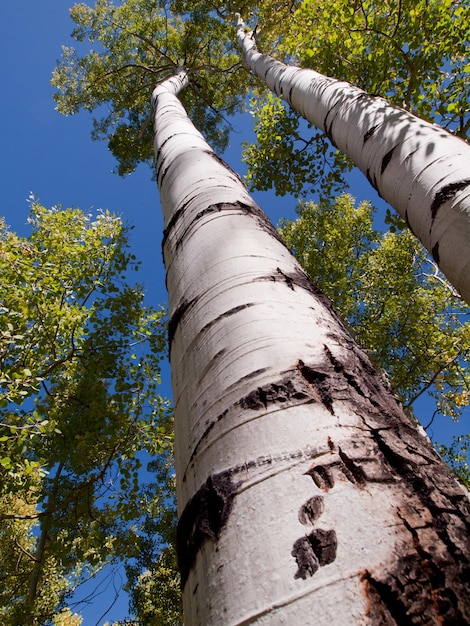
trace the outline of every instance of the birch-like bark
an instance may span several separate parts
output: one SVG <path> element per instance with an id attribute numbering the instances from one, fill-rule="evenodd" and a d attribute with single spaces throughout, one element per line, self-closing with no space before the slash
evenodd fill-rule
<path id="1" fill-rule="evenodd" d="M 429 123 L 379 97 L 372 96 L 346 82 L 339 81 L 311 70 L 287 65 L 259 52 L 252 34 L 245 33 L 243 20 L 238 18 L 237 40 L 241 48 L 244 66 L 264 81 L 273 92 L 280 96 L 313 125 L 325 132 L 333 144 L 359 167 L 379 194 L 404 218 L 412 231 L 432 255 L 438 265 L 466 302 L 470 304 L 470 144 L 437 126 Z"/>
<path id="2" fill-rule="evenodd" d="M 396 400 L 345 329 L 327 300 L 310 282 L 235 173 L 217 157 L 187 117 L 175 94 L 175 85 L 185 83 L 184 75 L 169 84 L 163 83 L 153 92 L 157 177 L 164 213 L 165 230 L 163 246 L 170 306 L 169 339 L 175 409 L 175 447 L 179 519 L 178 548 L 184 594 L 185 624 L 189 625 L 306 624 L 328 625 L 363 624 L 462 624 L 470 622 L 469 575 L 469 500 L 424 436 L 412 426 Z"/>

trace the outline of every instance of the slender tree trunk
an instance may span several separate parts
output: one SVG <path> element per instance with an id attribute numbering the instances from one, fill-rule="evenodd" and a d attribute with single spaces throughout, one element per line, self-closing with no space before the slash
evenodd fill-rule
<path id="1" fill-rule="evenodd" d="M 359 167 L 379 194 L 406 220 L 411 230 L 431 254 L 443 272 L 460 293 L 465 301 L 470 304 L 470 144 L 438 127 L 423 120 L 381 98 L 372 96 L 346 82 L 340 82 L 311 70 L 287 65 L 258 52 L 254 38 L 250 33 L 245 33 L 243 21 L 238 18 L 237 39 L 242 51 L 244 65 L 265 82 L 270 89 L 286 101 L 307 120 L 326 133 L 332 143 Z"/>
<path id="2" fill-rule="evenodd" d="M 182 75 L 157 87 L 153 94 L 157 172 L 165 220 L 164 250 L 170 305 L 169 335 L 175 408 L 176 460 L 179 510 L 178 549 L 184 592 L 185 623 L 189 625 L 304 624 L 396 624 L 470 624 L 469 576 L 470 518 L 469 499 L 423 434 L 417 431 L 321 293 L 311 284 L 237 176 L 215 154 L 193 126 L 175 94 L 186 78 Z"/>
<path id="3" fill-rule="evenodd" d="M 37 623 L 36 607 L 38 596 L 38 591 L 40 580 L 43 575 L 46 555 L 46 548 L 48 541 L 48 532 L 44 525 L 44 521 L 41 519 L 40 531 L 35 552 L 34 565 L 31 571 L 29 579 L 29 587 L 26 608 L 26 613 L 24 621 L 24 626 L 31 626 Z M 51 493 L 45 507 L 49 506 L 53 508 L 64 464 L 60 463 L 57 468 Z"/>

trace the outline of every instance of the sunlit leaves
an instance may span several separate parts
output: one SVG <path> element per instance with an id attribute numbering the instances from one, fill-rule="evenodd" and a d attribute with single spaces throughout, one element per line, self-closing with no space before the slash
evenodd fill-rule
<path id="1" fill-rule="evenodd" d="M 24 239 L 2 227 L 0 245 L 0 266 L 4 280 L 0 286 L 0 379 L 3 407 L 0 423 L 0 520 L 0 551 L 5 551 L 10 525 L 15 525 L 18 539 L 2 569 L 4 588 L 2 624 L 44 623 L 61 604 L 65 592 L 110 560 L 136 556 L 136 524 L 141 517 L 142 463 L 139 452 L 155 455 L 172 447 L 171 417 L 166 401 L 159 395 L 160 373 L 159 362 L 166 349 L 166 325 L 164 312 L 144 306 L 142 288 L 128 283 L 128 272 L 138 266 L 127 245 L 128 231 L 119 218 L 106 212 L 91 216 L 77 209 L 46 209 L 33 201 L 30 222 L 32 234 Z M 46 577 L 58 587 L 54 593 L 47 591 Z M 20 559 L 26 563 L 20 573 L 14 562 Z"/>
<path id="2" fill-rule="evenodd" d="M 439 452 L 450 466 L 456 473 L 460 481 L 470 490 L 470 469 L 469 462 L 470 434 L 469 434 L 456 437 L 450 446 L 441 445 L 439 448 Z"/>
<path id="3" fill-rule="evenodd" d="M 250 101 L 250 111 L 254 117 L 255 143 L 244 143 L 243 159 L 248 165 L 247 181 L 252 189 L 263 191 L 273 187 L 278 195 L 292 194 L 297 195 L 319 190 L 322 197 L 330 197 L 344 188 L 343 173 L 349 166 L 346 158 L 339 153 L 331 146 L 324 133 L 315 131 L 279 98 L 268 92 L 263 98 L 255 97 Z"/>
<path id="4" fill-rule="evenodd" d="M 373 228 L 373 211 L 369 204 L 363 203 L 356 209 L 351 196 L 342 196 L 332 204 L 303 203 L 299 208 L 299 219 L 281 224 L 281 235 L 313 280 L 333 302 L 340 313 L 350 322 L 359 341 L 369 352 L 375 364 L 387 373 L 393 387 L 401 396 L 405 405 L 411 407 L 422 393 L 427 392 L 435 399 L 437 412 L 456 419 L 468 404 L 470 385 L 470 309 L 454 293 L 452 288 L 438 272 L 436 267 L 408 230 L 399 230 L 382 235 Z"/>
<path id="5" fill-rule="evenodd" d="M 373 0 L 345 1 L 303 0 L 293 17 L 282 41 L 281 51 L 296 58 L 298 63 L 339 79 L 345 79 L 373 94 L 378 94 L 426 119 L 437 122 L 465 137 L 469 130 L 470 78 L 468 72 L 468 41 L 470 17 L 470 5 L 467 0 L 403 0 L 399 2 L 385 1 L 378 3 Z"/>
<path id="6" fill-rule="evenodd" d="M 152 161 L 152 119 L 150 107 L 150 96 L 155 84 L 184 67 L 190 76 L 190 86 L 182 96 L 186 107 L 195 124 L 209 136 L 212 145 L 222 149 L 227 143 L 228 124 L 225 117 L 236 111 L 240 104 L 240 93 L 245 91 L 248 75 L 239 70 L 239 55 L 226 43 L 231 41 L 231 29 L 218 18 L 207 14 L 201 14 L 198 19 L 187 19 L 186 8 L 181 6 L 181 16 L 170 12 L 169 5 L 143 0 L 128 0 L 120 5 L 108 0 L 97 0 L 93 8 L 79 3 L 70 10 L 76 26 L 72 36 L 80 43 L 77 49 L 69 47 L 63 49 L 63 55 L 54 72 L 52 83 L 57 90 L 55 96 L 58 110 L 64 114 L 71 114 L 83 109 L 96 112 L 93 133 L 94 139 L 106 139 L 110 149 L 118 161 L 118 171 L 122 176 L 132 171 L 138 163 Z"/>

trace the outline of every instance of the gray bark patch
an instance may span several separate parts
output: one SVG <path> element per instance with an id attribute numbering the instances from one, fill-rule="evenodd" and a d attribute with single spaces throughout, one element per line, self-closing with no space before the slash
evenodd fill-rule
<path id="1" fill-rule="evenodd" d="M 177 530 L 177 539 L 176 546 L 181 577 L 181 584 L 184 588 L 198 552 L 206 541 L 216 542 L 219 538 L 223 529 L 227 523 L 231 512 L 238 484 L 233 482 L 229 471 L 211 475 L 201 487 L 187 503 L 179 520 Z"/>

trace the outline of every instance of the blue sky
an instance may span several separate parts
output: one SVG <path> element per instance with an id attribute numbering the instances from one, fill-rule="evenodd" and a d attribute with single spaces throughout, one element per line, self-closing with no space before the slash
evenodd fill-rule
<path id="1" fill-rule="evenodd" d="M 148 304 L 164 304 L 167 299 L 164 284 L 164 272 L 161 255 L 162 221 L 156 185 L 151 179 L 151 170 L 144 165 L 124 180 L 112 173 L 115 163 L 104 142 L 91 142 L 91 117 L 86 113 L 66 118 L 55 112 L 50 79 L 56 60 L 60 57 L 62 45 L 71 45 L 70 34 L 73 27 L 68 11 L 74 2 L 70 0 L 16 0 L 2 3 L 0 14 L 0 51 L 2 62 L 2 97 L 0 107 L 1 167 L 1 193 L 0 212 L 12 229 L 21 234 L 29 233 L 26 224 L 29 211 L 28 196 L 32 191 L 46 208 L 54 205 L 77 206 L 85 210 L 102 208 L 121 214 L 126 222 L 134 226 L 131 243 L 143 267 L 138 280 L 144 283 Z M 103 593 L 84 612 L 85 626 L 103 623 L 126 617 L 126 598 L 117 602 L 105 618 L 99 619 L 113 599 L 113 580 L 103 582 Z M 230 148 L 225 157 L 233 168 L 242 173 L 240 142 L 246 139 L 250 130 L 251 118 L 246 116 L 237 118 Z M 276 224 L 280 217 L 293 217 L 295 200 L 274 198 L 273 194 L 254 194 L 257 200 Z M 359 200 L 370 199 L 377 203 L 377 197 L 362 175 L 353 176 L 352 191 Z M 447 422 L 435 431 L 440 441 L 445 441 L 450 434 L 460 428 Z M 426 403 L 422 403 L 423 420 L 427 421 Z"/>

